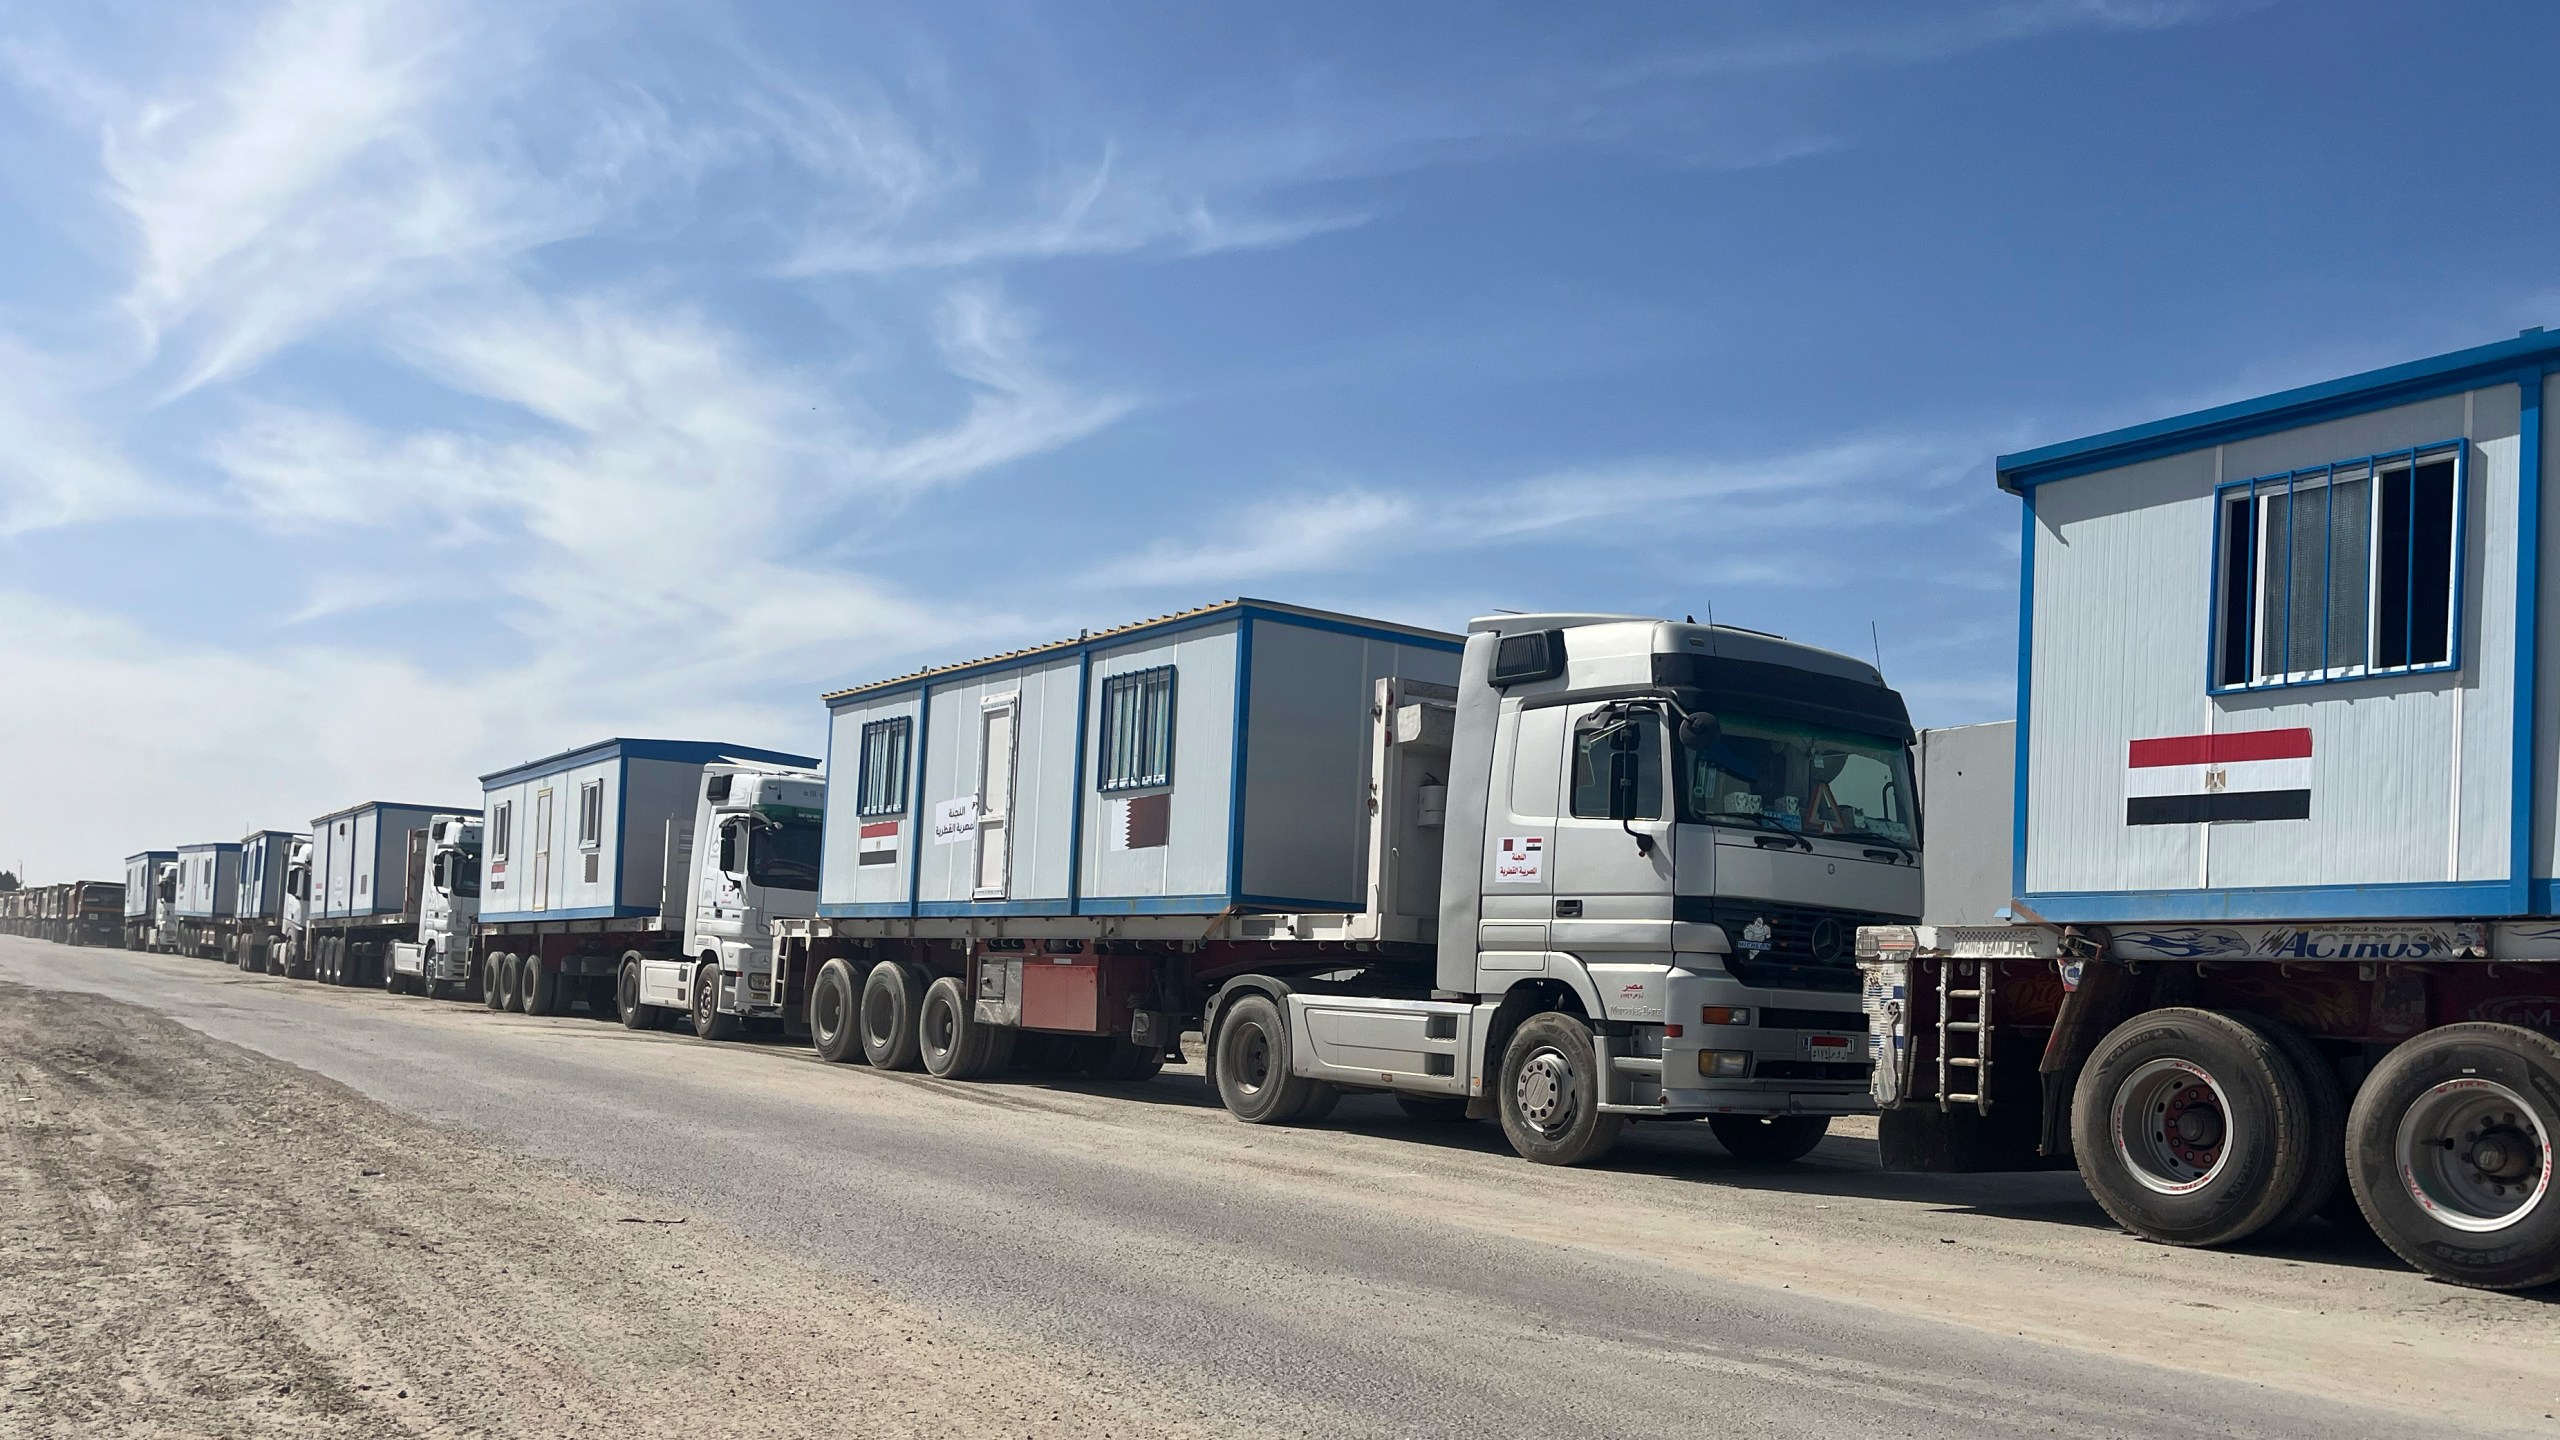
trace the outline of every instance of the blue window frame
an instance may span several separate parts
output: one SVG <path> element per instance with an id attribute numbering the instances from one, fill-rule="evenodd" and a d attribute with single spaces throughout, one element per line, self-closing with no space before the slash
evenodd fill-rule
<path id="1" fill-rule="evenodd" d="M 2210 692 L 2224 693 L 2459 669 L 2466 442 L 2453 440 L 2226 483 L 2216 488 Z"/>
<path id="2" fill-rule="evenodd" d="M 1165 666 L 1106 677 L 1102 686 L 1097 788 L 1105 792 L 1161 787 L 1171 784 L 1175 694 L 1175 667 Z"/>
<path id="3" fill-rule="evenodd" d="M 860 736 L 860 765 L 857 784 L 857 812 L 863 816 L 903 814 L 907 808 L 910 720 L 904 716 L 864 724 Z"/>

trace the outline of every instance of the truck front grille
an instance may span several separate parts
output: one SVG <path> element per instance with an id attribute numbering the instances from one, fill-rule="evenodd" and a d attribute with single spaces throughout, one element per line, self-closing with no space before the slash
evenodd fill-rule
<path id="1" fill-rule="evenodd" d="M 1719 897 L 1679 897 L 1674 914 L 1678 920 L 1717 924 L 1725 933 L 1731 948 L 1725 963 L 1735 977 L 1756 988 L 1855 992 L 1861 983 L 1855 955 L 1855 937 L 1859 926 L 1902 923 L 1911 918 L 1848 910 Z"/>

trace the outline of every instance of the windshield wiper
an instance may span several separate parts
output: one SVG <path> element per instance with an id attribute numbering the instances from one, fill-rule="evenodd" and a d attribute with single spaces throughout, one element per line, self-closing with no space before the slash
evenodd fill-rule
<path id="1" fill-rule="evenodd" d="M 1765 812 L 1728 810 L 1724 811 L 1707 812 L 1705 818 L 1712 822 L 1719 819 L 1736 818 L 1748 820 L 1783 837 L 1809 853 L 1814 847 L 1799 831 L 1783 824 Z"/>
<path id="2" fill-rule="evenodd" d="M 1894 849 L 1916 864 L 1919 858 L 1916 847 L 1873 830 L 1861 829 L 1848 831 L 1835 832 L 1831 838 L 1874 842 Z"/>

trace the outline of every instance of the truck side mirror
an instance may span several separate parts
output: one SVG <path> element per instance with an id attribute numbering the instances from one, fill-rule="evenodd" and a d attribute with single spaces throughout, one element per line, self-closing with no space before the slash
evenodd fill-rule
<path id="1" fill-rule="evenodd" d="M 1678 729 L 1678 739 L 1684 749 L 1692 751 L 1706 750 L 1721 740 L 1721 726 L 1719 718 L 1710 712 L 1699 711 L 1683 716 Z"/>

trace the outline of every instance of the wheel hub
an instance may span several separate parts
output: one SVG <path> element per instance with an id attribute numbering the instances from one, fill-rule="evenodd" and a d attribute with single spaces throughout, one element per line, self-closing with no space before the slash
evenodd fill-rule
<path id="1" fill-rule="evenodd" d="M 2435 1219 L 2455 1229 L 2476 1233 L 2498 1232 L 2516 1224 L 2543 1202 L 2551 1165 L 2551 1137 L 2545 1120 L 2523 1096 L 2492 1080 L 2465 1078 L 2439 1084 L 2415 1099 L 2402 1117 L 2395 1145 L 2397 1168 L 2411 1196 Z"/>
<path id="2" fill-rule="evenodd" d="M 2178 1057 L 2162 1057 L 2143 1064 L 2119 1085 L 2113 1106 L 2112 1123 L 2117 1154 L 2135 1181 L 2160 1194 L 2187 1194 L 2206 1186 L 2222 1172 L 2229 1158 L 2228 1099 L 2212 1075 L 2192 1062 Z"/>
<path id="3" fill-rule="evenodd" d="M 1573 1109 L 1574 1079 L 1571 1063 L 1558 1051 L 1545 1049 L 1532 1056 L 1523 1066 L 1515 1083 L 1515 1100 L 1522 1119 L 1543 1133 L 1561 1129 L 1570 1121 Z"/>

